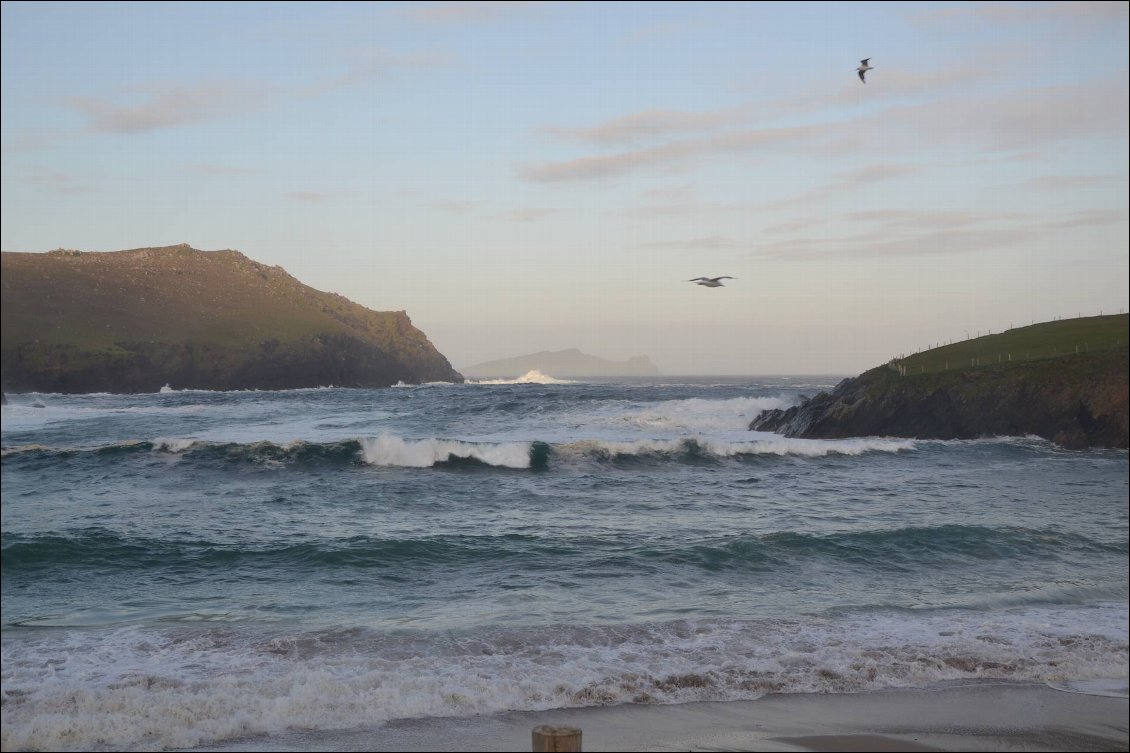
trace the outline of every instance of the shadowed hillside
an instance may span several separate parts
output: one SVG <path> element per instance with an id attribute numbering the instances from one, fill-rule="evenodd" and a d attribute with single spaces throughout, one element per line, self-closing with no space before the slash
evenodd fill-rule
<path id="1" fill-rule="evenodd" d="M 267 267 L 231 250 L 204 252 L 184 245 L 103 253 L 83 253 L 61 250 L 44 254 L 2 253 L 2 380 L 5 391 L 108 392 L 154 392 L 167 383 L 174 388 L 229 389 L 278 389 L 319 386 L 382 387 L 400 382 L 463 381 L 404 312 L 375 312 L 335 294 L 318 291 L 299 282 L 279 267 Z"/>
<path id="2" fill-rule="evenodd" d="M 1130 316 L 1119 315 L 1048 322 L 930 350 L 897 360 L 840 383 L 832 393 L 823 393 L 791 409 L 766 411 L 751 422 L 750 429 L 774 431 L 797 437 L 824 438 L 876 435 L 945 439 L 966 439 L 987 436 L 1037 435 L 1067 447 L 1128 447 L 1128 346 Z"/>

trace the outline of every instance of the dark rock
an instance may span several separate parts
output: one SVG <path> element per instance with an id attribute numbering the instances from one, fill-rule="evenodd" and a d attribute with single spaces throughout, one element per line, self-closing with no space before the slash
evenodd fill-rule
<path id="1" fill-rule="evenodd" d="M 1127 448 L 1130 425 L 1128 418 L 1128 352 L 1126 347 L 1032 362 L 935 374 L 900 376 L 893 368 L 882 366 L 840 383 L 831 393 L 822 393 L 789 409 L 765 411 L 751 422 L 750 430 L 773 431 L 794 437 L 817 438 L 843 438 L 855 436 L 890 436 L 929 439 L 970 439 L 979 437 L 1036 435 L 1068 448 L 1103 447 Z"/>

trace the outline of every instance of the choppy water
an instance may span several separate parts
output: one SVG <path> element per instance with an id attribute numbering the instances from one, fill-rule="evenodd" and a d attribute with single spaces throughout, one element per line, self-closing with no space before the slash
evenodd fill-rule
<path id="1" fill-rule="evenodd" d="M 585 383 L 538 379 L 369 390 L 335 389 L 224 393 L 193 391 L 140 395 L 18 395 L 2 410 L 3 749 L 183 748 L 290 729 L 340 729 L 387 720 L 630 702 L 662 703 L 751 698 L 770 692 L 852 692 L 990 677 L 1125 693 L 1127 673 L 1128 464 L 1126 451 L 1067 452 L 1035 438 L 943 442 L 898 439 L 796 440 L 744 430 L 752 416 L 831 385 L 814 379 L 659 379 Z"/>

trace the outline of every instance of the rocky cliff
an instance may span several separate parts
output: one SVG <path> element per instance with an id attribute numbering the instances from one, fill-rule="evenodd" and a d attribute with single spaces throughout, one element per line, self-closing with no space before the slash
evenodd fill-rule
<path id="1" fill-rule="evenodd" d="M 279 389 L 320 386 L 374 387 L 429 381 L 463 381 L 404 312 L 375 312 L 339 296 L 309 288 L 278 267 L 265 266 L 231 250 L 206 252 L 182 245 L 103 253 L 58 250 L 47 254 L 3 253 L 0 292 L 0 380 L 5 391 L 86 392 L 153 392 L 162 387 L 212 389 Z"/>
<path id="2" fill-rule="evenodd" d="M 895 364 L 879 367 L 840 383 L 831 393 L 822 393 L 793 408 L 763 412 L 751 424 L 750 429 L 779 432 L 794 437 L 833 438 L 874 435 L 919 438 L 966 439 L 990 436 L 1038 435 L 1070 449 L 1094 446 L 1127 448 L 1128 442 L 1128 349 L 1122 346 L 1095 352 L 1074 354 L 1028 362 L 995 364 L 971 369 L 903 375 Z"/>

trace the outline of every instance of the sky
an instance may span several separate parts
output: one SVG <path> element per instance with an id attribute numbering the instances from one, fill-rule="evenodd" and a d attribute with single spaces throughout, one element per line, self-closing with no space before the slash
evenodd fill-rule
<path id="1" fill-rule="evenodd" d="M 647 354 L 665 374 L 852 374 L 940 343 L 1055 318 L 1128 310 L 1128 6 L 1126 2 L 969 3 L 449 2 L 428 3 L 2 3 L 0 249 L 109 251 L 184 243 L 203 250 L 236 249 L 258 262 L 281 266 L 302 282 L 378 310 L 404 310 L 456 368 L 488 360 L 569 347 L 615 361 Z M 721 275 L 737 278 L 711 289 L 688 280 Z M 862 83 L 855 71 L 865 57 L 873 68 Z"/>

